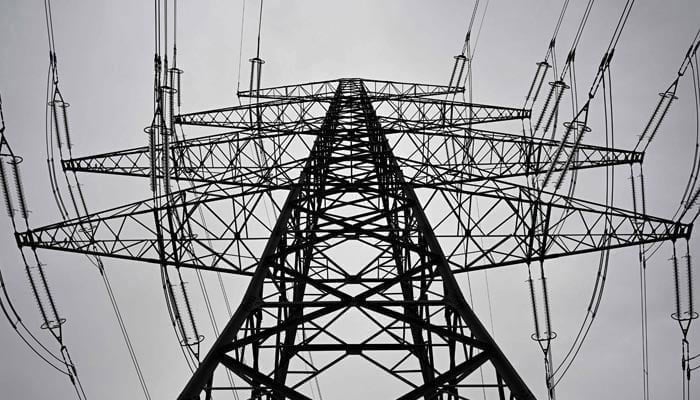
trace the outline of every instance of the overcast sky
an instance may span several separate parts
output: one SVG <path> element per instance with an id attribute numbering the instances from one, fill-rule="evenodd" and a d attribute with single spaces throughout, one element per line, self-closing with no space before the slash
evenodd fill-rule
<path id="1" fill-rule="evenodd" d="M 266 1 L 262 28 L 263 85 L 268 86 L 349 77 L 446 84 L 454 56 L 460 51 L 473 2 L 469 1 Z M 153 5 L 148 1 L 58 0 L 52 3 L 62 91 L 68 102 L 76 156 L 145 145 L 143 130 L 152 118 Z M 48 53 L 42 1 L 0 0 L 0 84 L 8 138 L 25 161 L 22 165 L 34 227 L 59 221 L 50 193 L 43 147 L 45 99 Z M 617 147 L 631 150 L 657 101 L 659 92 L 668 87 L 700 23 L 700 3 L 696 0 L 637 0 L 612 62 Z M 90 399 L 137 398 L 141 396 L 97 270 L 82 256 L 42 251 L 54 295 L 62 314 L 68 319 L 64 335 Z M 635 248 L 613 251 L 604 302 L 596 323 L 574 366 L 558 388 L 559 399 L 641 398 L 641 357 L 638 265 Z M 536 65 L 544 55 L 561 6 L 562 0 L 491 0 L 479 37 L 474 60 L 474 101 L 521 107 Z M 183 70 L 183 110 L 192 111 L 238 104 L 234 93 L 237 85 L 242 1 L 180 1 L 179 64 Z M 161 291 L 157 266 L 105 260 L 153 398 L 175 398 L 189 375 L 172 333 Z M 538 396 L 545 397 L 541 351 L 529 338 L 533 330 L 524 268 L 510 267 L 488 273 L 493 320 L 489 317 L 483 272 L 471 275 L 475 309 L 522 376 Z M 677 206 L 690 168 L 696 121 L 689 78 L 684 80 L 675 105 L 645 160 L 649 214 L 669 218 Z M 680 398 L 680 329 L 669 316 L 673 308 L 673 285 L 669 260 L 671 248 L 666 245 L 650 263 L 649 282 L 650 377 L 652 398 Z M 74 397 L 69 382 L 37 359 L 13 333 L 8 323 L 0 323 L 0 392 L 5 399 L 69 399 Z M 585 313 L 597 267 L 596 256 L 580 256 L 548 262 L 554 328 L 559 335 L 553 344 L 556 361 L 571 342 Z M 625 1 L 607 0 L 595 5 L 579 48 L 576 67 L 581 89 L 589 86 Z M 27 325 L 38 330 L 39 320 L 4 211 L 0 223 L 0 267 Z M 150 196 L 146 180 L 86 175 L 81 178 L 92 211 Z M 247 1 L 243 42 L 243 69 L 241 83 L 245 88 L 249 67 L 246 60 L 253 56 L 258 1 Z M 559 37 L 558 57 L 563 60 L 585 2 L 573 1 Z M 578 196 L 602 202 L 600 187 L 601 171 L 583 172 Z M 628 168 L 620 168 L 617 205 L 631 209 Z M 600 107 L 593 116 L 591 143 L 602 142 Z M 694 355 L 700 350 L 700 327 L 694 325 L 689 336 Z M 238 277 L 229 281 L 232 292 L 239 293 L 247 279 Z M 693 389 L 698 393 L 700 376 L 696 373 Z M 690 246 L 698 249 L 696 236 Z"/>

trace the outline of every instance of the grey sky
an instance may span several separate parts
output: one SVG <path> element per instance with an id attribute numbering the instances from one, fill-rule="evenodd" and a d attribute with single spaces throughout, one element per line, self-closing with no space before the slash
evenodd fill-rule
<path id="1" fill-rule="evenodd" d="M 355 76 L 390 80 L 446 84 L 452 65 L 452 57 L 460 51 L 473 1 L 266 1 L 262 36 L 263 86 Z M 53 6 L 61 87 L 68 102 L 76 156 L 143 145 L 147 139 L 141 129 L 150 123 L 152 112 L 153 6 L 149 1 L 55 0 Z M 35 227 L 59 221 L 47 180 L 43 136 L 48 51 L 42 1 L 0 0 L 0 86 L 8 136 L 15 150 L 25 158 L 22 168 Z M 672 80 L 692 38 L 700 25 L 700 3 L 696 0 L 637 0 L 612 62 L 617 148 L 632 149 L 659 96 Z M 42 251 L 51 284 L 61 313 L 69 319 L 64 334 L 90 399 L 139 398 L 140 393 L 99 276 L 84 256 Z M 589 338 L 572 369 L 558 388 L 559 399 L 641 397 L 641 365 L 637 249 L 614 250 L 603 305 Z M 491 0 L 477 46 L 474 63 L 474 101 L 520 107 L 538 61 L 543 58 L 562 0 Z M 179 64 L 183 70 L 183 110 L 191 111 L 236 104 L 235 91 L 238 75 L 241 1 L 180 1 Z M 105 260 L 153 398 L 174 398 L 189 375 L 167 318 L 157 266 Z M 690 168 L 695 125 L 691 87 L 687 76 L 672 110 L 645 160 L 649 214 L 669 218 L 677 206 Z M 543 367 L 539 347 L 529 339 L 533 329 L 523 267 L 510 267 L 488 273 L 493 315 L 494 337 L 532 389 L 544 398 Z M 648 274 L 651 381 L 652 398 L 680 398 L 680 329 L 670 317 L 674 297 L 667 245 L 651 260 Z M 559 336 L 553 344 L 556 362 L 572 340 L 585 313 L 597 266 L 596 256 L 581 256 L 548 262 L 554 326 Z M 4 322 L 0 324 L 1 357 L 0 368 L 0 397 L 17 399 L 74 398 L 69 383 L 32 355 Z M 576 65 L 581 90 L 587 91 L 625 1 L 607 0 L 596 3 L 580 45 Z M 39 320 L 4 212 L 0 224 L 0 266 L 29 327 L 38 328 Z M 150 196 L 146 180 L 86 175 L 81 177 L 91 210 L 95 211 Z M 249 58 L 253 56 L 257 1 L 246 1 L 241 86 L 247 87 Z M 558 60 L 562 63 L 585 2 L 573 0 L 558 41 Z M 582 173 L 577 196 L 600 202 L 602 171 Z M 471 275 L 475 310 L 490 327 L 483 272 Z M 631 208 L 628 168 L 619 168 L 616 206 Z M 602 108 L 596 108 L 587 142 L 602 143 Z M 694 355 L 700 348 L 700 330 L 694 325 L 689 336 Z M 232 278 L 228 283 L 236 297 L 245 284 L 245 278 Z M 320 383 L 330 399 L 335 390 Z M 700 391 L 696 375 L 692 389 Z M 459 277 L 466 291 L 466 276 Z M 690 245 L 697 250 L 697 236 Z M 209 331 L 206 345 L 214 339 Z"/>

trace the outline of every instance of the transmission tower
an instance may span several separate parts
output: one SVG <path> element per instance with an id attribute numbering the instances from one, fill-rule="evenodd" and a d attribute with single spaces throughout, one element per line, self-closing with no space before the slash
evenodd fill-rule
<path id="1" fill-rule="evenodd" d="M 684 74 L 691 76 L 697 122 L 700 118 L 700 29 L 696 34 L 677 72 L 661 95 L 633 150 L 616 149 L 610 63 L 635 0 L 627 0 L 587 93 L 577 84 L 576 53 L 595 1 L 589 0 L 576 26 L 566 16 L 569 0 L 564 1 L 545 55 L 538 63 L 522 108 L 472 103 L 472 61 L 488 4 L 475 1 L 463 46 L 447 86 L 352 78 L 261 88 L 261 34 L 264 0 L 258 2 L 256 51 L 251 61 L 249 91 L 237 91 L 239 106 L 187 113 L 181 112 L 181 74 L 178 64 L 177 1 L 154 1 L 154 108 L 145 146 L 84 157 L 74 157 L 68 117 L 69 104 L 60 88 L 50 0 L 43 0 L 49 53 L 44 136 L 50 187 L 61 223 L 35 228 L 19 171 L 23 158 L 10 148 L 0 99 L 0 187 L 25 272 L 49 344 L 24 324 L 0 272 L 0 308 L 16 334 L 36 356 L 69 379 L 79 400 L 88 399 L 63 336 L 65 322 L 50 289 L 41 248 L 85 254 L 99 272 L 145 399 L 151 396 L 105 268 L 103 257 L 150 263 L 159 267 L 167 308 L 180 349 L 193 373 L 180 389 L 178 400 L 223 398 L 252 399 L 396 398 L 401 399 L 531 399 L 535 397 L 510 361 L 473 310 L 471 282 L 464 294 L 457 280 L 473 272 L 508 266 L 526 271 L 534 324 L 532 338 L 542 350 L 546 391 L 549 400 L 581 350 L 601 303 L 612 248 L 636 247 L 639 261 L 643 400 L 650 399 L 646 268 L 663 241 L 671 241 L 675 308 L 671 316 L 680 326 L 683 399 L 690 399 L 691 375 L 700 356 L 691 352 L 689 327 L 699 316 L 694 306 L 690 234 L 700 209 L 700 123 L 696 124 L 693 163 L 678 209 L 669 220 L 647 215 L 643 159 L 674 101 Z M 579 329 L 561 360 L 553 361 L 551 346 L 556 335 L 551 323 L 545 261 L 585 253 L 600 254 L 589 305 Z M 89 211 L 77 174 L 85 172 L 148 178 L 152 194 L 145 200 L 94 213 Z M 574 198 L 580 169 L 604 169 L 604 204 Z M 228 313 L 228 323 L 219 326 L 202 275 L 217 275 Z M 629 169 L 632 210 L 615 208 L 615 166 Z M 232 312 L 223 275 L 242 277 L 250 281 Z M 576 28 L 566 58 L 557 58 L 557 34 L 565 28 Z M 206 308 L 214 337 L 206 339 L 196 317 L 200 308 Z M 600 146 L 585 144 L 590 131 L 601 127 Z M 239 61 L 243 52 L 246 1 L 242 3 Z M 197 276 L 203 305 L 185 279 Z M 593 116 L 595 94 L 602 94 L 602 115 Z M 490 313 L 488 278 L 484 274 Z"/>
<path id="2" fill-rule="evenodd" d="M 211 398 L 215 392 L 237 392 L 245 398 L 310 399 L 309 383 L 351 358 L 361 358 L 397 384 L 397 399 L 469 398 L 484 391 L 497 398 L 535 398 L 466 302 L 454 274 L 509 265 L 538 263 L 551 258 L 689 237 L 691 226 L 547 192 L 515 180 L 585 168 L 642 163 L 642 153 L 477 129 L 475 125 L 530 118 L 530 110 L 467 103 L 453 100 L 462 87 L 356 79 L 343 79 L 254 90 L 239 94 L 252 99 L 251 104 L 177 115 L 173 111 L 175 88 L 161 87 L 163 111 L 150 130 L 150 146 L 67 160 L 63 163 L 66 170 L 150 177 L 157 193 L 154 198 L 20 233 L 16 236 L 19 245 L 157 263 L 165 269 L 189 268 L 252 276 L 242 301 L 183 390 L 179 399 Z M 188 125 L 223 128 L 226 132 L 179 140 L 175 130 Z M 199 343 L 194 323 L 181 325 L 184 344 Z M 172 304 L 186 311 L 187 301 Z"/>

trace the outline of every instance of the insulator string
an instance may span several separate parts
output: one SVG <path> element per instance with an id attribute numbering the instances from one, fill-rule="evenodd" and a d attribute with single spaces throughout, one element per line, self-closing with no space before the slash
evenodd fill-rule
<path id="1" fill-rule="evenodd" d="M 690 400 L 690 381 L 692 369 L 690 366 L 690 355 L 688 335 L 693 320 L 698 319 L 698 314 L 694 311 L 693 284 L 691 255 L 689 242 L 686 238 L 685 255 L 684 257 L 685 261 L 682 265 L 678 258 L 675 241 L 673 242 L 671 259 L 672 263 L 675 293 L 675 312 L 670 316 L 678 322 L 682 335 L 682 387 L 684 400 Z"/>
<path id="2" fill-rule="evenodd" d="M 524 108 L 531 109 L 536 102 L 546 77 L 548 69 L 553 67 L 554 75 L 557 76 L 556 59 L 556 55 L 555 51 L 556 45 L 556 40 L 569 4 L 569 0 L 565 0 L 563 4 L 552 35 L 550 40 L 543 60 L 537 63 L 537 70 L 526 96 Z M 548 104 L 551 100 L 552 93 L 544 104 Z M 531 136 L 536 129 L 531 131 Z"/>
<path id="3" fill-rule="evenodd" d="M 610 258 L 610 249 L 601 252 L 593 290 L 590 299 L 586 314 L 576 335 L 573 342 L 560 363 L 551 373 L 552 388 L 557 386 L 569 370 L 579 353 L 595 321 L 604 291 Z M 606 72 L 606 78 L 603 82 L 603 103 L 605 127 L 605 147 L 615 148 L 614 110 L 613 106 L 611 74 L 609 68 Z M 611 166 L 606 166 L 605 183 L 605 207 L 614 207 L 615 169 Z M 603 235 L 603 242 L 606 246 L 613 237 L 608 233 L 613 231 L 613 222 L 611 216 L 607 215 L 605 219 L 605 229 Z"/>
<path id="4" fill-rule="evenodd" d="M 47 86 L 47 132 L 46 136 L 47 156 L 47 162 L 54 198 L 64 219 L 69 218 L 69 211 L 64 202 L 57 176 L 54 155 L 54 138 L 62 164 L 65 160 L 64 143 L 70 158 L 72 158 L 73 141 L 71 137 L 67 109 L 69 105 L 64 99 L 58 86 L 58 71 L 56 60 L 55 46 L 52 38 L 49 44 L 51 53 L 49 78 Z M 114 294 L 100 258 L 96 257 L 87 257 L 99 270 L 128 351 L 146 399 L 150 399 L 144 378 L 139 365 Z M 61 169 L 72 205 L 72 209 L 77 217 L 89 215 L 81 186 L 74 171 L 70 176 L 65 169 Z M 47 6 L 47 16 L 49 36 L 53 37 L 53 31 L 52 20 L 50 16 L 50 1 L 46 0 Z M 85 236 L 88 241 L 92 243 L 94 232 L 87 230 L 80 230 L 76 234 Z M 70 355 L 63 349 L 64 359 L 70 360 Z M 84 392 L 80 386 L 77 391 L 84 396 Z"/>
<path id="5" fill-rule="evenodd" d="M 171 161 L 173 161 L 175 156 L 171 154 L 170 149 L 171 140 L 176 142 L 175 134 L 175 130 L 171 119 L 174 114 L 173 110 L 174 94 L 177 93 L 178 97 L 178 106 L 179 108 L 179 82 L 177 86 L 178 90 L 175 90 L 175 87 L 172 74 L 170 74 L 170 89 L 172 92 L 168 95 L 164 93 L 164 84 L 161 86 L 159 81 L 159 87 L 160 93 L 158 99 L 154 101 L 158 103 L 162 106 L 164 101 L 169 103 L 169 108 L 160 107 L 160 120 L 168 120 L 167 116 L 170 116 L 170 122 L 166 122 L 160 121 L 152 126 L 154 135 L 158 132 L 158 135 L 156 139 L 149 138 L 153 143 L 148 145 L 156 147 L 156 142 L 158 142 L 158 148 L 161 153 L 156 157 L 156 151 L 153 151 L 152 157 L 151 175 L 153 180 L 152 189 L 154 196 L 156 192 L 162 195 L 164 191 L 166 195 L 170 194 L 170 182 L 169 182 L 171 175 Z M 69 136 L 67 116 L 64 109 L 56 104 L 64 104 L 55 102 L 50 106 L 52 107 L 53 125 L 53 132 L 55 135 L 50 135 L 52 152 L 54 148 L 53 142 L 58 147 L 59 154 L 65 143 L 69 152 L 71 147 Z M 194 321 L 194 317 L 192 314 L 185 288 L 185 283 L 182 279 L 182 276 L 179 276 L 179 283 L 174 283 L 170 284 L 170 289 L 173 294 L 171 295 L 173 307 L 184 309 L 189 309 L 189 314 L 184 317 L 190 320 L 191 324 L 192 325 L 187 327 L 191 330 L 189 336 L 195 338 L 199 337 Z M 582 128 L 580 133 L 575 130 L 568 133 L 570 135 L 574 135 L 573 147 L 571 145 L 571 152 L 566 159 L 563 169 L 555 185 L 557 191 L 562 187 L 563 181 L 568 177 L 567 173 L 570 169 L 570 166 L 575 155 L 577 148 L 581 142 L 584 132 Z M 29 212 L 26 208 L 26 204 L 22 207 L 23 190 L 20 184 L 19 171 L 13 174 L 16 182 L 15 191 L 17 193 L 20 215 L 21 213 L 26 221 Z M 556 130 L 558 114 L 555 115 L 555 111 L 558 110 L 558 105 L 561 100 L 563 89 L 560 93 L 558 92 L 551 96 L 555 99 L 553 103 L 552 114 L 548 116 L 546 126 L 548 127 L 553 121 Z M 545 79 L 539 80 L 539 65 L 538 70 L 528 92 L 528 99 L 534 91 L 536 97 Z M 256 147 L 256 156 L 258 159 L 258 164 L 267 164 L 269 154 L 261 144 L 260 148 Z M 546 332 L 551 332 L 551 326 L 549 326 L 549 313 L 548 300 L 544 301 L 547 326 L 546 328 Z M 542 279 L 543 293 L 546 300 L 547 297 L 547 293 L 544 275 L 544 268 L 541 264 L 540 268 L 542 269 L 541 273 Z M 572 96 L 573 108 L 577 109 L 577 101 L 575 84 L 572 84 Z M 165 43 L 167 49 L 167 31 L 168 27 L 167 16 L 167 0 L 164 5 L 166 10 L 165 15 L 166 17 L 164 22 L 165 30 Z M 452 74 L 457 76 L 459 82 L 465 67 L 463 63 L 458 73 L 456 64 Z M 550 354 L 550 358 L 545 358 L 546 369 L 550 372 L 552 363 L 551 358 L 551 352 Z M 259 91 L 260 83 L 260 64 L 257 67 L 257 91 Z M 570 78 L 571 82 L 576 80 L 573 76 L 575 72 L 573 64 L 569 70 Z M 76 199 L 71 193 L 71 200 L 73 200 L 73 206 L 78 217 L 80 213 L 77 209 L 78 207 L 75 203 Z M 13 205 L 10 200 L 6 200 L 8 212 L 11 214 L 11 212 Z M 257 54 L 259 57 L 260 49 L 260 26 L 258 28 L 258 47 Z M 692 204 L 697 197 L 700 191 L 695 191 L 693 195 L 690 191 L 688 196 L 694 196 L 691 202 Z M 59 119 L 56 115 L 63 110 L 63 120 L 64 124 L 59 123 Z M 618 26 L 616 29 L 616 34 L 619 27 L 621 31 L 621 25 L 623 26 L 626 21 L 626 17 L 623 21 L 618 22 Z M 160 177 L 160 181 L 158 181 L 156 171 L 161 169 L 163 173 Z M 160 45 L 160 33 L 156 33 L 156 41 L 159 47 Z M 654 129 L 648 136 L 650 141 L 654 137 L 656 130 Z M 662 111 L 665 115 L 665 110 L 667 111 L 670 106 L 670 101 L 667 106 L 662 107 Z M 261 0 L 260 21 L 260 25 L 262 19 L 262 2 Z M 60 136 L 60 130 L 65 130 L 65 137 Z M 606 63 L 610 63 L 608 59 L 612 57 L 612 51 L 610 51 Z M 167 53 L 163 64 L 167 68 Z M 687 255 L 687 264 L 690 265 L 690 254 Z M 643 186 L 643 176 L 640 176 L 640 185 Z M 547 179 L 544 181 L 551 180 L 551 169 Z M 572 188 L 575 181 L 575 175 L 571 178 L 572 182 Z M 547 68 L 543 68 L 543 77 L 547 72 Z M 605 87 L 605 80 L 604 76 L 601 84 Z M 160 16 L 157 17 L 158 25 L 160 27 Z M 561 20 L 557 24 L 556 30 L 558 31 Z M 175 65 L 175 54 L 173 54 L 173 65 Z M 202 291 L 206 294 L 206 290 L 202 284 Z M 619 36 L 611 43 L 616 44 Z M 189 337 L 185 334 L 184 329 L 182 333 L 185 338 Z M 173 53 L 175 53 L 176 46 L 173 44 Z M 555 160 L 552 165 L 556 164 L 560 160 Z M 218 329 L 213 321 L 215 331 Z M 181 274 L 179 268 L 177 271 L 178 275 Z M 50 35 L 50 41 L 52 41 L 52 32 Z M 533 308 L 537 311 L 533 301 Z M 251 73 L 251 82 L 252 84 L 253 78 Z M 69 192 L 71 191 L 71 187 L 69 183 Z M 60 92 L 56 91 L 55 90 L 54 95 Z M 79 185 L 75 186 L 79 191 Z M 61 160 L 63 160 L 63 156 L 61 154 Z M 472 16 L 472 21 L 473 23 L 474 16 Z M 264 162 L 260 161 L 263 157 Z M 549 377 L 553 374 L 548 373 Z M 469 74 L 472 72 L 469 68 Z M 251 84 L 251 90 L 254 85 Z M 691 315 L 692 313 L 692 304 L 691 307 Z M 161 4 L 159 0 L 157 4 Z M 156 79 L 156 83 L 160 80 Z M 572 174 L 576 174 L 574 170 Z M 67 208 L 64 204 L 63 208 Z M 163 253 L 161 249 L 161 257 Z M 188 252 L 188 249 L 183 250 Z M 64 358 L 69 360 L 69 357 Z M 64 128 L 60 126 L 65 125 Z M 43 280 L 39 278 L 36 280 Z M 536 82 L 540 82 L 537 85 Z M 157 125 L 158 129 L 155 129 Z"/>
<path id="6" fill-rule="evenodd" d="M 700 214 L 700 208 L 695 203 L 700 196 L 700 186 L 699 182 L 700 172 L 700 70 L 698 63 L 697 53 L 700 46 L 700 30 L 698 30 L 685 55 L 679 68 L 677 75 L 667 90 L 661 94 L 662 97 L 671 95 L 675 96 L 675 89 L 680 79 L 686 73 L 688 68 L 691 68 L 691 73 L 695 104 L 695 122 L 696 127 L 695 138 L 694 160 L 689 175 L 680 203 L 673 215 L 672 220 L 681 221 L 695 207 L 697 207 L 695 214 L 690 220 L 692 224 Z M 653 257 L 661 247 L 661 244 L 652 244 L 645 249 L 645 256 L 648 260 Z M 646 151 L 650 143 L 644 140 L 644 137 L 640 137 L 640 139 L 635 147 L 635 151 L 641 147 Z M 660 118 L 655 116 L 661 107 L 662 98 L 657 105 L 652 115 L 651 119 Z"/>
<path id="7" fill-rule="evenodd" d="M 86 397 L 74 366 L 67 355 L 67 349 L 63 342 L 62 326 L 65 321 L 59 313 L 44 270 L 44 265 L 39 259 L 35 249 L 29 251 L 21 247 L 20 255 L 25 268 L 25 272 L 40 315 L 43 322 L 42 327 L 53 336 L 61 350 L 61 357 L 53 353 L 26 328 L 19 317 L 5 288 L 4 280 L 2 283 L 3 289 L 2 293 L 3 313 L 8 319 L 13 328 L 30 350 L 54 368 L 60 369 L 63 374 L 67 375 L 75 389 L 78 399 L 82 400 Z M 9 164 L 14 185 L 10 185 L 7 171 L 2 167 L 2 188 L 14 233 L 18 234 L 19 218 L 27 231 L 29 227 L 29 211 L 20 170 L 20 164 L 22 159 L 14 154 L 5 135 L 4 117 L 0 134 L 0 142 L 3 146 L 0 150 L 0 165 Z M 13 200 L 7 200 L 14 197 L 20 213 L 14 214 Z M 5 304 L 6 302 L 13 315 L 8 315 Z M 0 100 L 0 117 L 2 104 Z"/>

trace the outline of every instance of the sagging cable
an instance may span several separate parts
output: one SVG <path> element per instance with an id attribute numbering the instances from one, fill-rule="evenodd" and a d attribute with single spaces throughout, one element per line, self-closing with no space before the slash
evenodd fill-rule
<path id="1" fill-rule="evenodd" d="M 543 60 L 537 63 L 537 67 L 535 75 L 528 90 L 523 108 L 531 110 L 536 103 L 547 75 L 548 69 L 553 68 L 555 77 L 557 75 L 556 58 L 556 40 L 569 4 L 569 0 L 565 0 L 563 4 L 553 33 Z M 535 131 L 530 124 L 529 129 L 529 135 L 532 137 Z M 524 135 L 527 128 L 523 125 Z M 551 102 L 551 97 L 547 101 L 547 103 Z"/>
<path id="2" fill-rule="evenodd" d="M 678 98 L 675 96 L 680 78 L 684 76 L 687 71 L 688 67 L 692 67 L 693 63 L 693 59 L 696 55 L 700 46 L 700 30 L 698 30 L 688 50 L 685 55 L 679 68 L 676 77 L 666 90 L 658 95 L 662 96 L 657 104 L 634 150 L 642 147 L 645 152 L 654 137 L 667 113 L 673 101 Z"/>
<path id="3" fill-rule="evenodd" d="M 41 262 L 35 249 L 20 248 L 20 255 L 24 265 L 26 275 L 42 321 L 41 328 L 47 330 L 54 338 L 61 348 L 61 353 L 67 353 L 63 340 L 62 327 L 66 320 L 60 316 L 46 277 L 44 269 L 45 264 Z M 29 211 L 20 170 L 22 158 L 14 154 L 5 135 L 5 129 L 4 116 L 2 112 L 2 102 L 0 98 L 0 115 L 2 122 L 0 133 L 0 165 L 7 163 L 10 167 L 13 182 L 10 184 L 7 171 L 4 166 L 0 168 L 0 177 L 7 210 L 13 230 L 17 235 L 20 222 L 28 231 L 29 227 Z M 12 307 L 11 308 L 16 317 L 14 321 L 5 313 L 15 330 L 32 351 L 53 366 L 57 367 L 49 358 L 42 354 L 33 342 L 53 357 L 58 358 L 32 334 L 29 330 L 25 329 L 28 335 L 17 329 L 17 325 L 21 320 Z M 69 378 L 75 389 L 78 399 L 82 400 L 86 397 L 74 366 L 70 360 L 63 356 L 59 361 L 63 366 L 63 371 Z M 11 303 L 3 284 L 3 295 L 10 306 Z M 17 204 L 19 210 L 14 209 L 13 204 Z"/>
<path id="4" fill-rule="evenodd" d="M 610 258 L 610 248 L 600 254 L 597 273 L 595 279 L 595 283 L 584 319 L 571 345 L 562 360 L 553 372 L 551 380 L 554 388 L 560 383 L 576 359 L 592 327 L 602 300 L 604 291 Z M 603 81 L 603 100 L 605 123 L 605 147 L 614 147 L 615 140 L 611 77 L 609 69 L 606 75 L 608 79 Z M 605 166 L 605 207 L 614 207 L 615 169 L 611 166 Z M 611 216 L 607 215 L 605 219 L 605 227 L 602 238 L 603 246 L 608 246 L 612 237 L 609 233 L 613 230 Z"/>
<path id="5" fill-rule="evenodd" d="M 68 112 L 69 103 L 65 101 L 59 87 L 57 57 L 53 29 L 50 0 L 45 0 L 45 9 L 50 52 L 49 75 L 47 86 L 46 145 L 47 149 L 47 162 L 52 191 L 61 215 L 65 220 L 71 216 L 65 204 L 61 190 L 61 186 L 58 181 L 54 159 L 54 141 L 56 145 L 63 166 L 65 161 L 64 144 L 71 159 L 72 155 L 73 142 L 69 125 Z M 123 319 L 103 264 L 100 258 L 96 256 L 87 256 L 91 263 L 97 267 L 103 281 L 109 299 L 138 378 L 146 399 L 150 400 L 150 396 Z M 74 213 L 76 217 L 83 217 L 89 215 L 86 203 L 77 175 L 74 170 L 70 176 L 64 168 L 61 168 Z M 83 236 L 88 243 L 94 243 L 94 231 L 88 228 L 76 231 L 76 235 Z M 65 348 L 61 348 L 63 360 L 70 360 L 70 356 Z M 73 367 L 74 374 L 77 378 L 77 373 Z M 78 392 L 84 393 L 81 388 Z"/>
<path id="6" fill-rule="evenodd" d="M 700 195 L 699 179 L 700 175 L 700 72 L 698 66 L 697 52 L 700 45 L 700 30 L 698 30 L 689 47 L 677 72 L 676 77 L 666 91 L 660 93 L 662 98 L 658 102 L 646 127 L 655 134 L 658 132 L 661 121 L 666 115 L 671 104 L 675 99 L 675 93 L 681 77 L 685 75 L 690 67 L 695 103 L 695 118 L 696 126 L 693 162 L 685 188 L 679 205 L 671 219 L 680 221 L 695 207 Z M 634 150 L 643 148 L 645 152 L 650 144 L 649 136 L 642 134 Z M 660 243 L 646 247 L 645 252 L 645 259 L 651 259 L 661 247 Z M 700 208 L 690 222 L 693 223 L 700 213 Z"/>
<path id="7" fill-rule="evenodd" d="M 559 112 L 559 108 L 564 92 L 569 86 L 564 83 L 564 79 L 567 73 L 575 61 L 576 50 L 582 36 L 595 0 L 589 0 L 582 16 L 577 30 L 568 53 L 564 66 L 560 72 L 556 70 L 555 44 L 556 36 L 561 26 L 566 9 L 568 6 L 568 0 L 564 4 L 557 25 L 545 58 L 545 62 L 551 55 L 554 66 L 555 81 L 550 82 L 550 89 L 531 135 L 535 135 L 542 127 L 542 135 L 549 131 L 554 121 L 554 129 L 556 129 L 556 122 Z M 534 105 L 534 98 L 531 106 Z"/>
<path id="8" fill-rule="evenodd" d="M 34 353 L 49 365 L 61 373 L 68 374 L 60 368 L 66 365 L 57 365 L 56 362 L 63 364 L 62 361 L 43 344 L 33 334 L 24 324 L 20 316 L 16 310 L 9 294 L 0 269 L 0 287 L 2 291 L 2 296 L 0 296 L 0 306 L 7 320 L 20 338 L 30 349 Z M 14 231 L 17 231 L 15 214 L 8 175 L 5 168 L 5 159 L 8 158 L 13 162 L 20 163 L 21 159 L 13 153 L 5 136 L 5 124 L 1 96 L 0 99 L 0 191 L 2 191 L 7 213 L 10 219 Z"/>

